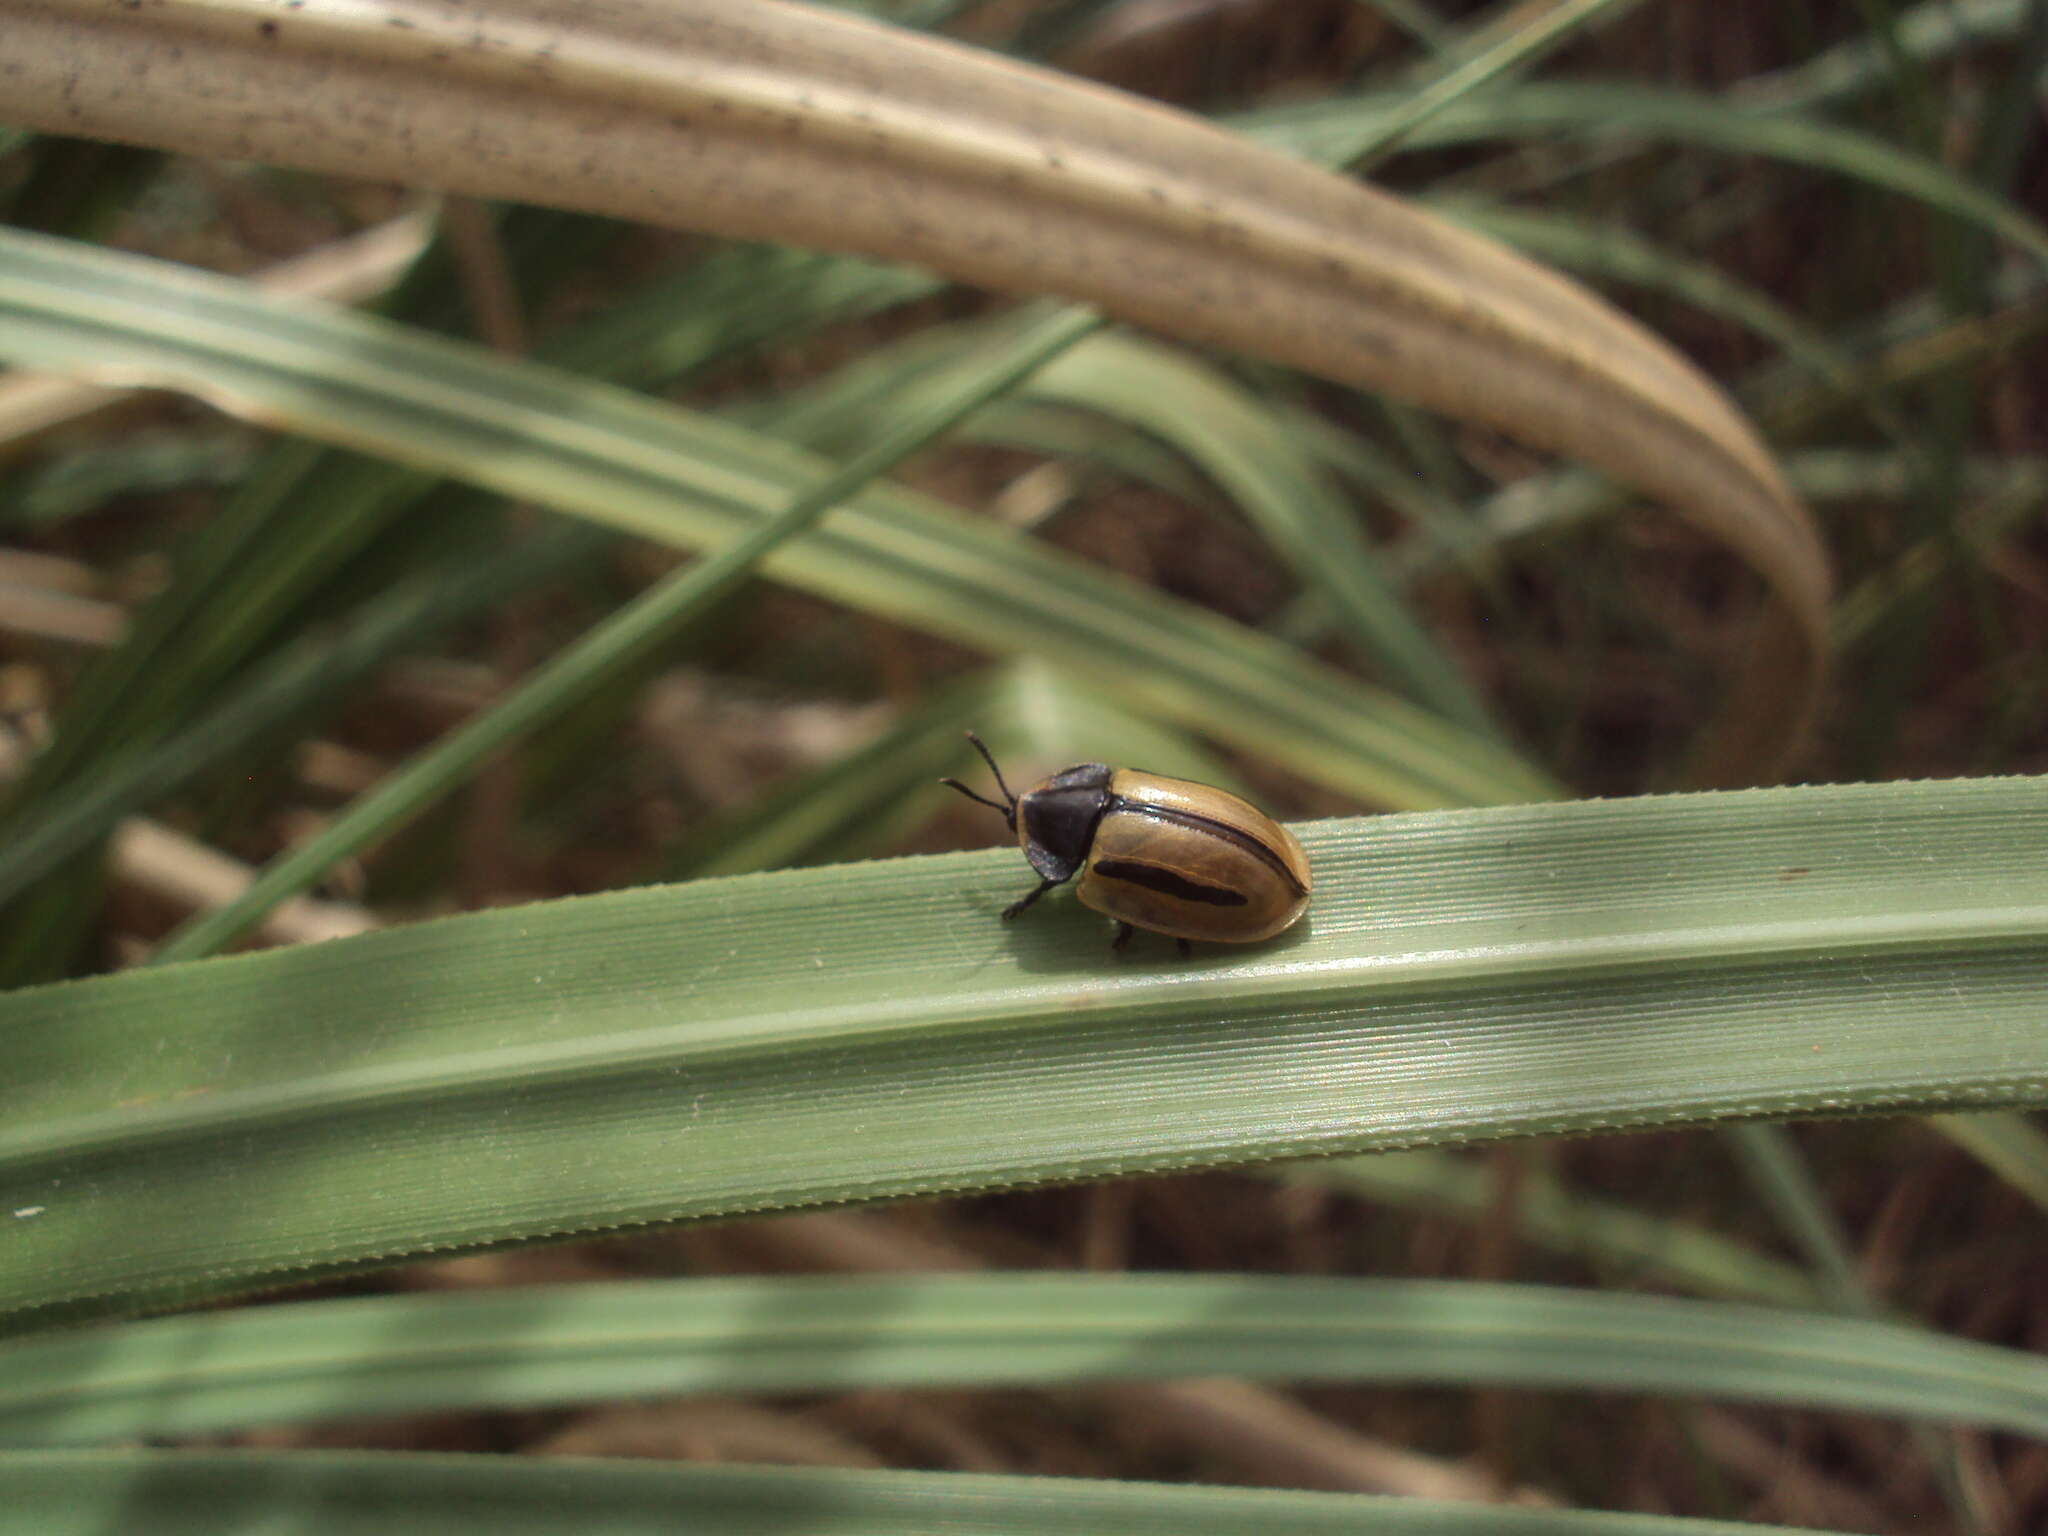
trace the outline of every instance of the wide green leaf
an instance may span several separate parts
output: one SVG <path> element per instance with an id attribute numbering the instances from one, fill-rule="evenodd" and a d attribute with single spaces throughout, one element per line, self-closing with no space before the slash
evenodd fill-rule
<path id="1" fill-rule="evenodd" d="M 73 982 L 0 996 L 11 1070 L 0 1090 L 0 1299 L 19 1328 L 441 1250 L 798 1206 L 1484 1138 L 1765 1117 L 2048 1103 L 2048 1046 L 2039 981 L 2048 958 L 2048 783 L 2007 780 L 1759 791 L 1327 822 L 1302 828 L 1318 882 L 1309 920 L 1278 942 L 1181 961 L 1162 940 L 1113 957 L 1102 918 L 1058 899 L 1009 926 L 996 915 L 1030 880 L 1013 850 L 752 875 L 499 910 L 314 946 Z"/>
<path id="2" fill-rule="evenodd" d="M 816 1277 L 627 1283 L 352 1299 L 211 1313 L 66 1332 L 0 1350 L 0 1444 L 57 1444 L 202 1433 L 282 1421 L 704 1393 L 795 1393 L 894 1387 L 1006 1386 L 1230 1375 L 1269 1381 L 1338 1381 L 1642 1392 L 1972 1423 L 2048 1439 L 2048 1362 L 2028 1353 L 1942 1337 L 1910 1326 L 1804 1311 L 1520 1285 L 1249 1276 L 1094 1275 L 1029 1273 L 882 1279 Z"/>

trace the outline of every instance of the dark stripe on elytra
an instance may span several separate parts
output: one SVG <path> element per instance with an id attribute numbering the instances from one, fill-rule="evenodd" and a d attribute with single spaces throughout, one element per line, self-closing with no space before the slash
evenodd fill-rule
<path id="1" fill-rule="evenodd" d="M 1297 894 L 1306 894 L 1306 889 L 1296 874 L 1276 852 L 1260 840 L 1229 824 L 1197 814 L 1117 797 L 1107 809 L 1147 817 L 1151 819 L 1198 830 L 1229 842 L 1268 866 Z"/>
<path id="2" fill-rule="evenodd" d="M 1099 877 L 1122 881 L 1188 902 L 1220 906 L 1239 906 L 1247 904 L 1247 897 L 1240 892 L 1197 882 L 1164 867 L 1127 859 L 1098 860 L 1092 866 L 1092 872 Z"/>

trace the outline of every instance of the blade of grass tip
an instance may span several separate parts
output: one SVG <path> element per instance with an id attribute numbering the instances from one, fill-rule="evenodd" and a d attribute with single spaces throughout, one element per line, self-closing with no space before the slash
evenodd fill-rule
<path id="1" fill-rule="evenodd" d="M 1020 333 L 991 355 L 979 379 L 963 379 L 958 392 L 923 411 L 913 411 L 866 450 L 740 540 L 695 562 L 650 589 L 536 670 L 498 704 L 415 757 L 350 806 L 319 835 L 274 860 L 237 900 L 180 926 L 151 956 L 151 964 L 198 958 L 216 952 L 278 901 L 307 889 L 327 869 L 450 790 L 479 762 L 580 698 L 592 683 L 646 652 L 693 614 L 743 581 L 765 555 L 985 403 L 999 396 L 1103 324 L 1092 311 L 1059 310 Z"/>
<path id="2" fill-rule="evenodd" d="M 1640 0 L 1570 0 L 1547 17 L 1514 33 L 1465 62 L 1455 66 L 1412 95 L 1381 122 L 1368 142 L 1355 148 L 1344 164 L 1358 175 L 1368 175 L 1423 123 L 1488 83 L 1531 63 L 1561 44 L 1595 16 L 1618 5 L 1633 6 Z"/>

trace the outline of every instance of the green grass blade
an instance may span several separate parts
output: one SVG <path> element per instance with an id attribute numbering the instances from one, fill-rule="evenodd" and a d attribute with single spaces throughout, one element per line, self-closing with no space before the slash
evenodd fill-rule
<path id="1" fill-rule="evenodd" d="M 1457 28 L 1433 15 L 1426 0 L 1353 0 L 1358 4 L 1376 12 L 1429 53 L 1441 53 L 1453 47 L 1458 39 Z"/>
<path id="2" fill-rule="evenodd" d="M 926 793 L 939 771 L 972 779 L 985 770 L 962 734 L 974 729 L 1019 783 L 1076 762 L 1096 761 L 1135 765 L 1249 794 L 1230 768 L 1178 734 L 1136 717 L 1077 681 L 1039 664 L 1025 662 L 974 676 L 936 694 L 871 742 L 816 771 L 771 789 L 745 810 L 688 842 L 673 861 L 676 874 L 699 877 L 868 857 L 891 846 L 943 810 Z"/>
<path id="3" fill-rule="evenodd" d="M 1390 556 L 1394 568 L 1410 579 L 1459 562 L 1477 564 L 1514 541 L 1558 534 L 1631 505 L 1628 491 L 1588 472 L 1570 469 L 1530 477 L 1501 490 L 1480 506 L 1463 541 L 1413 540 Z M 1911 495 L 1919 469 L 1896 454 L 1825 449 L 1787 454 L 1783 462 L 1786 478 L 1804 499 L 1821 502 Z M 2047 483 L 2041 459 L 2018 456 L 2008 459 L 1979 459 L 1966 466 L 1965 489 L 1991 504 L 1980 533 L 1995 536 L 2035 508 Z M 1852 644 L 1877 611 L 1900 590 L 1924 584 L 1937 575 L 1946 552 L 1925 543 L 1909 547 L 1892 568 L 1869 577 L 1837 603 L 1834 624 L 1839 644 Z M 1320 639 L 1324 625 L 1309 632 Z"/>
<path id="4" fill-rule="evenodd" d="M 60 731 L 6 801 L 10 817 L 34 807 L 50 787 L 68 782 L 86 763 L 105 759 L 145 738 L 217 676 L 238 635 L 264 628 L 242 608 L 220 608 L 220 588 L 271 520 L 282 515 L 302 469 L 320 455 L 308 444 L 287 444 L 265 456 L 257 472 L 183 551 L 184 578 L 146 605 L 131 626 L 127 641 L 89 669 L 67 705 Z M 315 531 L 300 541 L 300 553 L 333 537 L 314 506 Z M 167 652 L 176 655 L 175 670 L 160 665 Z"/>
<path id="5" fill-rule="evenodd" d="M 1781 1126 L 1749 1125 L 1730 1128 L 1729 1138 L 1753 1186 L 1824 1285 L 1831 1305 L 1844 1312 L 1869 1313 L 1876 1305 L 1857 1268 L 1846 1237 L 1797 1146 Z"/>
<path id="6" fill-rule="evenodd" d="M 2042 780 L 2012 779 L 1697 795 L 1318 823 L 1301 828 L 1318 880 L 1309 920 L 1276 943 L 1181 961 L 1163 941 L 1112 957 L 1103 919 L 1059 898 L 1010 925 L 996 918 L 1028 876 L 1008 850 L 713 880 L 493 911 L 353 939 L 0 994 L 11 1069 L 0 1091 L 0 1302 L 15 1324 L 146 1306 L 418 1253 L 760 1210 L 1489 1138 L 1780 1116 L 2048 1104 L 2040 977 L 2048 956 L 2048 797 Z"/>
<path id="7" fill-rule="evenodd" d="M 2048 1213 L 2048 1134 L 2019 1114 L 1953 1115 L 1929 1116 L 1929 1124 L 1988 1167 L 2043 1211 Z"/>
<path id="8" fill-rule="evenodd" d="M 1187 355 L 1139 338 L 1096 335 L 1018 390 L 1024 402 L 1075 408 L 1112 419 L 1167 445 L 1198 469 L 1236 505 L 1306 585 L 1321 594 L 1328 610 L 1383 677 L 1418 703 L 1482 736 L 1498 733 L 1477 690 L 1436 643 L 1381 572 L 1378 556 L 1360 529 L 1358 517 L 1330 484 L 1319 449 L 1266 401 Z M 991 328 L 978 326 L 918 335 L 907 343 L 870 355 L 775 410 L 765 421 L 772 430 L 812 445 L 834 447 L 858 441 L 924 391 L 943 388 L 955 356 Z M 998 412 L 990 412 L 987 431 L 1009 437 Z"/>
<path id="9" fill-rule="evenodd" d="M 643 389 L 700 371 L 721 360 L 788 339 L 823 323 L 867 315 L 938 292 L 946 284 L 932 274 L 840 256 L 778 247 L 744 246 L 717 251 L 683 270 L 629 294 L 564 333 L 543 341 L 536 354 L 552 365 Z"/>
<path id="10" fill-rule="evenodd" d="M 458 786 L 492 754 L 559 714 L 610 676 L 649 654 L 690 620 L 741 584 L 770 553 L 984 404 L 1097 328 L 1100 322 L 1086 312 L 1055 310 L 991 347 L 978 368 L 955 377 L 944 396 L 907 410 L 868 449 L 794 498 L 788 506 L 735 542 L 665 579 L 542 664 L 500 700 L 394 770 L 317 833 L 275 860 L 236 899 L 193 919 L 167 938 L 151 958 L 153 963 L 200 958 L 222 947 L 279 902 L 310 887 L 332 866 L 389 832 Z"/>
<path id="11" fill-rule="evenodd" d="M 704 1393 L 803 1393 L 914 1387 L 998 1387 L 1228 1375 L 1267 1380 L 1628 1392 L 1958 1422 L 2048 1439 L 2048 1362 L 2027 1352 L 1947 1338 L 1912 1327 L 1809 1311 L 1520 1285 L 1249 1276 L 1084 1275 L 1033 1273 L 893 1279 L 815 1277 L 622 1283 L 324 1301 L 75 1330 L 0 1349 L 0 1445 L 53 1445 L 214 1432 L 281 1422 Z"/>
<path id="12" fill-rule="evenodd" d="M 122 495 L 161 493 L 200 485 L 229 486 L 244 477 L 253 456 L 253 445 L 245 428 L 142 429 L 115 443 L 103 443 L 57 455 L 15 483 L 0 482 L 0 526 L 15 530 L 40 529 L 87 514 Z"/>
<path id="13" fill-rule="evenodd" d="M 1418 1536 L 1820 1536 L 1788 1527 L 1639 1515 L 1455 1504 L 1387 1497 L 966 1474 L 671 1465 L 643 1462 L 349 1452 L 253 1455 L 233 1452 L 77 1451 L 0 1454 L 0 1473 L 10 1497 L 0 1508 L 0 1532 L 25 1536 L 100 1536 L 117 1529 L 147 1530 L 154 1536 L 217 1536 L 223 1529 L 288 1530 L 306 1536 L 408 1536 L 412 1533 L 487 1530 L 512 1536 L 577 1530 L 648 1536 L 906 1536 L 1242 1536 L 1250 1530 L 1269 1536 Z"/>
<path id="14" fill-rule="evenodd" d="M 241 401 L 311 434 L 374 446 L 381 452 L 642 535 L 691 546 L 719 546 L 741 536 L 827 471 L 816 458 L 751 432 L 533 365 L 403 331 L 372 318 L 261 298 L 232 283 L 129 257 L 0 233 L 0 349 L 13 360 L 45 367 L 138 369 Z M 1284 645 L 897 488 L 879 486 L 765 564 L 768 576 L 1000 653 L 1032 653 L 1101 679 L 1128 704 L 1242 745 L 1378 803 L 1414 807 L 1548 797 L 1556 786 L 1513 754 L 1311 661 Z"/>
<path id="15" fill-rule="evenodd" d="M 64 860 L 105 836 L 122 816 L 141 809 L 226 758 L 310 700 L 340 688 L 404 646 L 442 630 L 548 574 L 593 547 L 589 529 L 562 529 L 481 560 L 467 570 L 424 576 L 364 605 L 335 631 L 317 634 L 266 659 L 212 707 L 146 750 L 86 766 L 36 799 L 19 830 L 0 847 L 0 905 L 9 901 Z"/>
<path id="16" fill-rule="evenodd" d="M 2027 0 L 1928 0 L 1897 17 L 1888 40 L 1862 33 L 1795 66 L 1745 80 L 1736 93 L 1744 106 L 1769 110 L 1803 110 L 1854 98 L 1892 84 L 1893 52 L 1922 65 L 1938 65 L 1972 49 L 2005 41 L 2019 29 Z"/>
<path id="17" fill-rule="evenodd" d="M 1399 105 L 1379 120 L 1373 133 L 1344 156 L 1343 162 L 1364 174 L 1389 156 L 1434 118 L 1562 44 L 1604 12 L 1632 10 L 1641 0 L 1565 0 L 1530 21 L 1517 20 L 1514 30 L 1476 54 L 1460 60 L 1421 87 L 1405 92 Z"/>
<path id="18" fill-rule="evenodd" d="M 1431 209 L 1539 259 L 1584 275 L 1667 293 L 1706 312 L 1725 318 L 1778 346 L 1787 359 L 1836 392 L 1855 401 L 1888 436 L 1902 445 L 1912 438 L 1895 411 L 1873 393 L 1851 357 L 1825 335 L 1757 289 L 1727 276 L 1717 268 L 1664 249 L 1617 225 L 1596 223 L 1565 215 L 1467 199 L 1431 199 Z"/>
<path id="19" fill-rule="evenodd" d="M 1557 1179 L 1529 1166 L 1520 1173 L 1512 1214 L 1517 1234 L 1532 1244 L 1577 1257 L 1614 1283 L 1631 1283 L 1646 1276 L 1705 1296 L 1811 1307 L 1818 1299 L 1815 1285 L 1800 1269 L 1698 1225 L 1572 1191 Z M 1384 1205 L 1478 1222 L 1497 1219 L 1492 1177 L 1480 1162 L 1451 1152 L 1418 1150 L 1355 1158 L 1317 1160 L 1287 1167 L 1275 1175 L 1287 1182 L 1356 1194 Z"/>
<path id="20" fill-rule="evenodd" d="M 255 477 L 180 561 L 182 580 L 147 606 L 128 647 L 102 660 L 67 707 L 56 744 L 39 759 L 19 799 L 40 817 L 44 788 L 69 782 L 81 758 L 104 762 L 111 744 L 149 732 L 235 667 L 306 594 L 378 530 L 431 489 L 433 482 L 414 471 L 286 443 L 266 457 Z M 613 308 L 549 340 L 542 350 L 563 363 L 638 378 L 664 378 L 727 352 L 850 313 L 861 313 L 922 291 L 885 269 L 854 261 L 747 248 L 725 251 L 642 290 Z M 408 308 L 432 319 L 444 307 L 432 271 L 416 273 L 408 286 L 418 291 Z"/>
<path id="21" fill-rule="evenodd" d="M 1731 1127 L 1727 1135 L 1756 1188 L 1823 1284 L 1832 1307 L 1840 1313 L 1873 1316 L 1880 1312 L 1880 1301 L 1864 1278 L 1849 1240 L 1797 1143 L 1784 1126 L 1753 1124 Z M 1959 1529 L 1977 1536 L 1989 1536 L 1992 1522 L 1981 1515 L 1953 1439 L 1936 1433 L 1930 1425 L 1915 1425 L 1914 1440 L 1920 1453 L 1934 1469 Z"/>
<path id="22" fill-rule="evenodd" d="M 1319 455 L 1260 400 L 1192 360 L 1141 339 L 1104 336 L 1047 370 L 1034 394 L 1115 416 L 1172 445 L 1204 471 L 1243 511 L 1308 586 L 1318 590 L 1364 654 L 1410 697 L 1481 736 L 1498 732 L 1478 692 L 1413 615 L 1385 576 L 1353 509 L 1343 503 L 1319 471 Z"/>
<path id="23" fill-rule="evenodd" d="M 203 710 L 238 670 L 284 639 L 288 616 L 302 617 L 311 593 L 375 534 L 423 477 L 289 440 L 273 448 L 216 517 L 179 544 L 178 579 L 144 606 L 119 647 L 95 659 L 66 701 L 55 737 L 6 798 L 0 842 L 45 847 L 47 809 L 79 806 L 73 795 L 88 784 L 105 784 L 121 769 L 142 771 L 141 757 L 191 714 Z M 0 932 L 0 976 L 11 983 L 67 975 L 78 944 L 100 907 L 98 862 L 84 857 L 51 873 L 14 903 Z"/>
<path id="24" fill-rule="evenodd" d="M 1442 147 L 1480 140 L 1558 135 L 1603 140 L 1619 138 L 1677 142 L 1737 154 L 1756 155 L 1846 176 L 1920 201 L 2014 243 L 2040 262 L 2048 262 L 2048 228 L 2015 205 L 1989 194 L 1940 164 L 1858 131 L 1808 118 L 1754 111 L 1670 89 L 1578 81 L 1508 87 L 1449 107 L 1417 128 L 1407 141 L 1410 148 Z M 1371 142 L 1401 100 L 1394 93 L 1371 93 L 1239 117 L 1231 125 L 1261 140 L 1320 162 L 1347 157 L 1350 145 Z"/>

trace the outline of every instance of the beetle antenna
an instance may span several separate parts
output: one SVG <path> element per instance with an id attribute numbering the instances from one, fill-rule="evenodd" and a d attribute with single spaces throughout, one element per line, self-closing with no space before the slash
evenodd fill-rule
<path id="1" fill-rule="evenodd" d="M 990 751 L 976 733 L 970 730 L 964 734 L 988 765 L 1010 807 L 1015 808 L 1016 796 L 1010 791 L 1004 778 Z"/>
<path id="2" fill-rule="evenodd" d="M 1004 802 L 997 802 L 969 788 L 957 778 L 943 778 L 939 782 L 956 790 L 968 798 L 997 810 L 1014 829 L 1017 803 L 1016 798 L 1009 788 L 987 747 L 973 731 L 967 731 L 966 735 L 990 768 L 1005 798 Z"/>
<path id="3" fill-rule="evenodd" d="M 939 780 L 940 784 L 953 788 L 968 798 L 997 810 L 1007 816 L 1010 812 L 1010 807 L 1002 803 L 993 800 L 969 788 L 957 778 L 948 777 Z"/>

